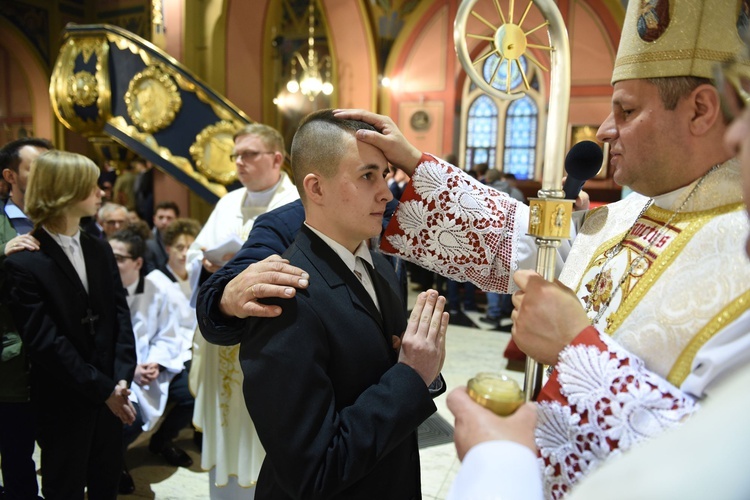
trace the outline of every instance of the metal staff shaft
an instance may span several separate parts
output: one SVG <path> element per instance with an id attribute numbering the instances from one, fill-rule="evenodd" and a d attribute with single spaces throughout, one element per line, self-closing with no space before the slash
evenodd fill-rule
<path id="1" fill-rule="evenodd" d="M 537 270 L 547 281 L 555 278 L 555 254 L 561 240 L 569 238 L 573 203 L 563 199 L 562 180 L 568 122 L 570 87 L 570 52 L 568 34 L 561 14 L 554 0 L 532 0 L 545 19 L 548 29 L 550 57 L 550 88 L 549 109 L 547 118 L 545 151 L 542 172 L 542 186 L 537 199 L 530 200 L 529 234 L 535 237 L 538 248 Z M 518 61 L 525 54 L 530 61 L 537 61 L 528 51 L 528 35 L 543 25 L 527 30 L 521 26 L 531 5 L 527 6 L 518 24 L 514 24 L 514 1 L 510 2 L 508 16 L 503 15 L 500 4 L 496 0 L 489 10 L 497 10 L 501 21 L 500 26 L 496 26 L 477 11 L 472 10 L 479 0 L 463 0 L 458 9 L 454 27 L 454 40 L 459 60 L 470 79 L 484 92 L 504 100 L 514 100 L 522 97 L 526 92 L 501 91 L 487 81 L 481 71 L 477 71 L 477 64 L 492 53 L 497 54 L 500 63 L 507 63 L 507 74 L 510 75 L 511 63 L 515 62 L 523 75 Z M 542 376 L 542 366 L 528 358 L 526 366 L 525 396 L 527 400 L 534 399 L 541 388 Z M 466 37 L 490 40 L 488 53 L 476 61 L 471 60 Z M 494 32 L 492 37 L 476 33 L 467 35 L 466 27 L 470 17 L 479 20 L 484 30 L 488 25 Z"/>

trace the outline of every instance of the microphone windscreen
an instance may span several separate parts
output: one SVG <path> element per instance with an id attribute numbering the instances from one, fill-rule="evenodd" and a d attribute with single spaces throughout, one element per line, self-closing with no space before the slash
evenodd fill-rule
<path id="1" fill-rule="evenodd" d="M 565 169 L 569 176 L 585 181 L 594 177 L 600 169 L 603 161 L 603 152 L 600 146 L 596 142 L 590 141 L 582 141 L 575 144 L 570 150 L 566 156 L 565 161 Z"/>

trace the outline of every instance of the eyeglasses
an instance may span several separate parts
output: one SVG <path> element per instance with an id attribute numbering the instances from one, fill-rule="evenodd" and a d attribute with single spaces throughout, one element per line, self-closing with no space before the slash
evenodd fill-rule
<path id="1" fill-rule="evenodd" d="M 134 257 L 126 255 L 117 254 L 115 253 L 114 255 L 115 259 L 118 263 L 122 263 L 128 260 L 135 260 Z"/>
<path id="2" fill-rule="evenodd" d="M 727 122 L 730 122 L 738 117 L 744 110 L 750 100 L 750 61 L 746 58 L 729 60 L 714 67 L 714 81 L 718 90 L 722 112 Z"/>
<path id="3" fill-rule="evenodd" d="M 126 220 L 107 220 L 103 222 L 105 223 L 104 224 L 108 226 L 121 226 L 126 224 Z"/>
<path id="4" fill-rule="evenodd" d="M 242 152 L 229 154 L 229 157 L 232 162 L 236 162 L 238 158 L 243 162 L 251 162 L 257 159 L 260 155 L 267 154 L 275 154 L 275 152 L 263 152 L 248 150 Z"/>

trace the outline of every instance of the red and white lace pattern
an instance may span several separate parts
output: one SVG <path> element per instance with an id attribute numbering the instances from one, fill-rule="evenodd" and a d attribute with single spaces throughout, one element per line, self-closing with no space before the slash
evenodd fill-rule
<path id="1" fill-rule="evenodd" d="M 518 220 L 528 220 L 528 208 L 507 195 L 482 184 L 455 167 L 425 153 L 401 199 L 401 202 L 382 239 L 381 248 L 385 253 L 398 256 L 457 281 L 471 281 L 483 290 L 504 292 L 513 291 L 512 273 L 517 269 L 516 251 L 520 233 Z"/>
<path id="2" fill-rule="evenodd" d="M 536 441 L 540 454 L 546 497 L 555 499 L 563 497 L 577 481 L 595 469 L 607 459 L 628 450 L 638 443 L 656 436 L 680 423 L 697 409 L 697 404 L 687 395 L 647 369 L 641 360 L 590 326 L 561 352 L 555 371 L 539 397 L 539 418 L 536 433 Z"/>

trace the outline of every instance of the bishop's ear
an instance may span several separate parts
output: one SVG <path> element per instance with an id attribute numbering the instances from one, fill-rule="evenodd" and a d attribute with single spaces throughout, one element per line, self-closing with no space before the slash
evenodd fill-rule
<path id="1" fill-rule="evenodd" d="M 695 88 L 691 93 L 689 97 L 689 102 L 692 113 L 690 127 L 691 131 L 696 135 L 703 135 L 709 131 L 717 122 L 723 119 L 722 117 L 720 99 L 717 90 L 713 85 L 703 84 Z"/>

